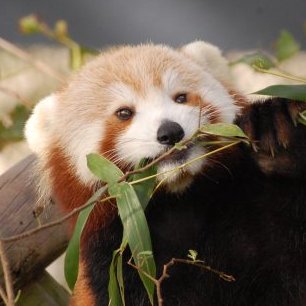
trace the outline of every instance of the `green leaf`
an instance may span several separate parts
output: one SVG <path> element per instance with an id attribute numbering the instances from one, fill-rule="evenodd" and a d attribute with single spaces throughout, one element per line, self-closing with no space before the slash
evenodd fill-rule
<path id="1" fill-rule="evenodd" d="M 120 183 L 109 186 L 109 193 L 114 196 L 117 195 L 117 205 L 119 212 L 119 214 L 123 224 L 125 236 L 128 242 L 136 266 L 139 267 L 139 275 L 147 291 L 151 304 L 153 304 L 154 287 L 154 283 L 152 280 L 142 273 L 142 271 L 155 278 L 156 274 L 156 268 L 153 256 L 149 256 L 142 252 L 148 252 L 152 255 L 152 248 L 150 234 L 145 215 L 136 193 L 132 186 L 125 182 Z"/>
<path id="2" fill-rule="evenodd" d="M 193 260 L 194 261 L 196 261 L 197 260 L 198 252 L 195 250 L 190 249 L 188 254 L 187 257 Z"/>
<path id="3" fill-rule="evenodd" d="M 121 252 L 118 258 L 117 264 L 117 268 L 116 275 L 119 287 L 121 298 L 124 306 L 125 304 L 125 299 L 124 294 L 125 288 L 124 288 L 123 271 L 123 265 L 122 258 L 122 254 Z"/>
<path id="4" fill-rule="evenodd" d="M 180 143 L 177 143 L 173 146 L 175 146 L 175 149 L 180 151 L 183 150 L 187 149 L 187 146 Z"/>
<path id="5" fill-rule="evenodd" d="M 234 65 L 238 63 L 243 63 L 247 64 L 252 67 L 255 67 L 253 66 L 263 69 L 269 69 L 273 67 L 275 67 L 275 65 L 271 59 L 269 57 L 262 53 L 258 52 L 254 53 L 245 55 L 241 58 L 231 64 L 232 65 Z"/>
<path id="6" fill-rule="evenodd" d="M 101 179 L 102 181 L 107 183 L 110 184 L 116 183 L 119 179 L 119 178 L 123 176 L 123 172 L 114 164 L 103 156 L 96 154 L 92 153 L 88 155 L 87 156 L 87 165 L 91 172 Z"/>
<path id="7" fill-rule="evenodd" d="M 282 61 L 291 57 L 295 54 L 300 50 L 300 46 L 295 39 L 291 33 L 285 30 L 281 32 L 279 37 L 276 43 L 276 56 L 279 61 Z"/>
<path id="8" fill-rule="evenodd" d="M 109 306 L 123 306 L 123 302 L 117 278 L 118 261 L 121 256 L 120 255 L 120 249 L 117 250 L 113 252 L 113 256 L 109 271 L 109 275 L 110 277 L 108 286 L 109 300 Z M 121 264 L 122 266 L 122 262 L 121 260 Z"/>
<path id="9" fill-rule="evenodd" d="M 201 132 L 207 134 L 218 136 L 229 137 L 233 137 L 248 138 L 246 134 L 236 125 L 232 124 L 217 123 L 215 124 L 211 124 L 203 125 L 200 129 Z"/>
<path id="10" fill-rule="evenodd" d="M 70 289 L 73 290 L 78 275 L 79 257 L 80 241 L 82 233 L 87 221 L 90 214 L 94 207 L 96 202 L 106 190 L 106 187 L 101 187 L 87 202 L 86 204 L 93 203 L 80 212 L 75 227 L 72 237 L 69 242 L 66 252 L 64 268 L 65 278 Z M 104 204 L 99 204 L 102 205 Z"/>
<path id="11" fill-rule="evenodd" d="M 139 200 L 144 211 L 153 193 L 154 188 L 156 183 L 156 177 L 149 179 L 141 182 L 141 184 L 136 184 L 133 186 Z M 136 181 L 146 177 L 154 176 L 157 172 L 157 167 L 158 166 L 154 165 L 148 169 L 147 170 L 140 173 L 135 174 L 131 176 L 131 181 Z M 134 169 L 138 169 L 146 165 L 142 162 L 139 162 L 141 163 Z"/>
<path id="12" fill-rule="evenodd" d="M 127 241 L 124 235 L 120 248 L 114 251 L 112 260 L 109 271 L 110 275 L 109 286 L 108 284 L 109 302 L 109 306 L 125 306 L 124 289 L 123 275 L 122 266 L 122 255 L 127 246 Z"/>
<path id="13" fill-rule="evenodd" d="M 302 101 L 306 101 L 306 85 L 273 85 L 253 93 L 254 94 L 264 95 L 282 97 L 280 98 L 285 98 Z"/>
<path id="14" fill-rule="evenodd" d="M 17 105 L 13 112 L 10 115 L 12 121 L 12 125 L 9 127 L 5 127 L 1 121 L 0 124 L 0 147 L 12 141 L 18 141 L 23 139 L 24 137 L 24 127 L 25 123 L 29 116 L 31 112 L 31 111 L 24 106 L 22 105 Z"/>

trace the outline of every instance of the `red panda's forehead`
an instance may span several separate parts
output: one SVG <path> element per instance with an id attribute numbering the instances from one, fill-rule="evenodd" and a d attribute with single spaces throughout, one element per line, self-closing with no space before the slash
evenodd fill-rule
<path id="1" fill-rule="evenodd" d="M 191 88 L 197 88 L 199 84 L 202 84 L 202 69 L 195 63 L 179 51 L 163 46 L 143 45 L 145 46 L 127 47 L 123 47 L 113 51 L 112 50 L 102 54 L 93 60 L 77 73 L 68 85 L 61 93 L 63 102 L 61 108 L 69 109 L 69 113 L 84 117 L 107 116 L 114 112 L 114 109 L 138 99 L 142 99 L 147 97 L 152 88 L 157 88 L 171 96 L 177 93 L 174 91 L 184 91 L 184 86 L 175 86 L 178 84 L 187 84 L 186 89 Z"/>
<path id="2" fill-rule="evenodd" d="M 122 48 L 114 52 L 110 52 L 101 55 L 98 60 L 93 62 L 90 68 L 91 77 L 86 77 L 90 83 L 95 82 L 101 87 L 106 88 L 115 83 L 119 83 L 124 84 L 140 95 L 144 95 L 148 87 L 156 87 L 163 88 L 165 75 L 171 71 L 175 72 L 175 75 L 180 75 L 181 79 L 189 80 L 196 83 L 198 78 L 198 71 L 195 71 L 196 66 L 184 55 L 181 52 L 162 46 L 145 45 L 141 46 Z"/>

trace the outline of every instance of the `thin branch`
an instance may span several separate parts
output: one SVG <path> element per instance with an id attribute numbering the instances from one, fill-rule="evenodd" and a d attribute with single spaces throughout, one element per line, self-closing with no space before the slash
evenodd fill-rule
<path id="1" fill-rule="evenodd" d="M 0 242 L 11 242 L 23 239 L 24 238 L 31 236 L 42 230 L 63 224 L 65 222 L 69 219 L 89 206 L 97 202 L 101 202 L 101 203 L 109 200 L 115 198 L 115 196 L 110 196 L 100 200 L 98 199 L 88 202 L 85 203 L 85 204 L 74 209 L 69 213 L 55 221 L 47 223 L 41 226 L 17 235 L 8 237 L 6 238 L 0 238 Z M 99 195 L 101 196 L 105 193 L 106 189 L 103 194 Z"/>
<path id="2" fill-rule="evenodd" d="M 175 146 L 170 149 L 143 167 L 135 170 L 129 171 L 128 171 L 120 178 L 118 182 L 121 182 L 125 180 L 131 175 L 141 173 L 147 170 L 153 166 L 154 165 L 161 161 L 168 156 L 177 150 L 177 149 Z M 194 140 L 190 139 L 186 139 L 186 140 L 180 143 L 183 146 L 188 144 L 192 142 Z"/>
<path id="3" fill-rule="evenodd" d="M 12 279 L 10 269 L 9 262 L 6 254 L 5 251 L 4 245 L 2 241 L 0 241 L 0 258 L 3 272 L 5 285 L 6 289 L 7 299 L 7 306 L 14 306 L 15 304 L 15 297 L 14 292 Z"/>
<path id="4" fill-rule="evenodd" d="M 61 218 L 55 221 L 47 223 L 41 226 L 17 235 L 6 237 L 0 238 L 0 241 L 7 242 L 12 242 L 26 238 L 33 235 L 42 230 L 56 226 L 60 225 L 78 213 L 99 200 L 93 200 L 95 201 L 86 202 L 85 204 L 73 209 L 72 211 Z M 140 173 L 144 171 L 156 163 L 170 154 L 175 150 L 175 148 L 171 148 L 170 150 L 166 152 L 158 158 L 145 166 L 142 168 L 132 171 L 128 172 L 119 179 L 118 182 L 121 182 L 125 180 L 129 175 L 137 173 Z M 114 196 L 110 197 L 108 197 L 99 201 L 103 202 L 108 200 L 114 198 Z M 102 196 L 106 191 L 106 189 L 107 185 L 104 185 L 105 190 L 103 194 L 100 195 Z M 188 139 L 189 142 L 191 140 L 189 139 Z M 186 142 L 187 143 L 187 139 Z"/>
<path id="5" fill-rule="evenodd" d="M 201 268 L 218 275 L 220 278 L 228 282 L 232 282 L 236 280 L 235 279 L 232 275 L 229 275 L 221 271 L 214 269 L 207 265 L 205 265 L 203 261 L 199 260 L 194 260 L 182 259 L 172 258 L 168 263 L 164 264 L 163 269 L 163 271 L 161 275 L 157 280 L 139 267 L 133 264 L 130 259 L 127 263 L 138 271 L 145 275 L 147 277 L 155 284 L 156 288 L 156 294 L 157 298 L 158 306 L 163 306 L 164 299 L 163 301 L 163 299 L 161 286 L 163 281 L 171 276 L 168 273 L 168 269 L 172 266 L 176 264 L 185 264 L 195 266 Z"/>
<path id="6" fill-rule="evenodd" d="M 176 146 L 174 146 L 168 150 L 161 155 L 157 158 L 152 161 L 143 167 L 135 170 L 129 171 L 126 172 L 125 175 L 120 178 L 118 182 L 121 182 L 125 180 L 131 175 L 141 173 L 147 170 L 154 165 L 158 163 L 173 153 L 178 150 Z M 199 135 L 199 130 L 197 130 L 191 137 L 185 140 L 180 142 L 179 145 L 182 147 L 186 146 L 186 147 L 191 144 L 200 136 L 200 137 L 204 135 Z"/>
<path id="7" fill-rule="evenodd" d="M 1 48 L 21 59 L 27 62 L 36 68 L 41 71 L 60 82 L 63 82 L 64 80 L 63 76 L 52 68 L 43 62 L 39 60 L 35 59 L 33 59 L 33 56 L 1 37 L 0 38 L 0 48 Z"/>
<path id="8" fill-rule="evenodd" d="M 55 221 L 47 223 L 41 226 L 17 235 L 5 238 L 0 238 L 1 241 L 6 242 L 11 242 L 19 240 L 30 236 L 42 230 L 56 226 L 61 224 L 89 206 L 99 200 L 93 200 L 95 201 L 86 202 L 85 204 L 73 209 L 70 213 Z M 149 179 L 158 175 L 164 174 L 169 172 L 173 172 L 182 168 L 197 160 L 201 159 L 238 144 L 242 141 L 238 139 L 238 141 L 231 143 L 228 145 L 221 147 L 217 149 L 195 158 L 175 168 L 165 172 L 157 174 L 153 176 L 143 178 L 136 181 L 130 182 L 130 184 L 134 184 Z M 142 168 L 126 172 L 118 181 L 118 183 L 126 180 L 129 175 L 143 172 L 171 154 L 178 148 L 173 147 L 172 148 Z M 181 147 L 186 146 L 191 143 L 197 138 L 204 135 L 198 135 L 197 131 L 192 137 L 180 143 Z M 103 202 L 116 197 L 108 197 L 99 201 Z M 103 185 L 105 189 L 104 194 L 107 188 L 107 184 Z"/>
<path id="9" fill-rule="evenodd" d="M 215 274 L 216 274 L 222 279 L 228 282 L 232 282 L 236 280 L 234 276 L 227 274 L 221 271 L 215 269 L 208 265 L 204 264 L 204 262 L 203 261 L 195 260 L 196 261 L 185 259 L 179 259 L 173 258 L 174 263 L 180 263 L 192 265 L 206 270 Z"/>
<path id="10" fill-rule="evenodd" d="M 174 172 L 184 168 L 192 163 L 201 159 L 209 157 L 211 155 L 218 153 L 231 147 L 241 143 L 243 141 L 239 140 L 238 141 L 232 142 L 231 143 L 227 145 L 214 150 L 204 154 L 196 157 L 183 164 L 180 165 L 172 169 L 159 173 L 149 176 L 133 181 L 129 182 L 130 185 L 136 184 L 161 175 L 165 175 L 165 174 Z M 143 168 L 139 169 L 137 170 L 139 171 L 143 171 Z"/>

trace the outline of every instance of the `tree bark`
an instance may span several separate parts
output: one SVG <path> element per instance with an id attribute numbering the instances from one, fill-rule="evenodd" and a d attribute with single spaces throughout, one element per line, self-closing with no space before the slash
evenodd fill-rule
<path id="1" fill-rule="evenodd" d="M 33 214 L 33 210 L 37 201 L 34 183 L 35 181 L 35 157 L 32 155 L 23 160 L 0 177 L 0 239 L 7 238 L 13 235 L 19 234 L 31 229 L 36 228 L 45 223 L 56 220 L 62 215 L 54 204 L 49 204 L 47 211 L 42 213 L 38 220 Z M 61 224 L 41 231 L 28 237 L 12 242 L 5 242 L 5 252 L 8 258 L 15 291 L 23 287 L 43 273 L 45 267 L 58 257 L 65 249 L 68 241 L 67 232 L 67 224 Z M 0 282 L 3 286 L 3 273 L 0 266 Z"/>

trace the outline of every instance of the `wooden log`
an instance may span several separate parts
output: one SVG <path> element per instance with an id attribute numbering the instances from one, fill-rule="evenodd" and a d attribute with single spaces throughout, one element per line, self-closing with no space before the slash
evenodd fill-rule
<path id="1" fill-rule="evenodd" d="M 0 177 L 0 239 L 12 236 L 40 226 L 45 223 L 55 220 L 62 216 L 55 205 L 50 204 L 47 210 L 40 218 L 41 225 L 32 213 L 36 202 L 35 186 L 33 186 L 35 157 L 32 155 L 23 160 Z M 45 267 L 58 257 L 65 249 L 68 241 L 67 234 L 67 224 L 60 224 L 60 225 L 46 229 L 28 237 L 12 242 L 5 242 L 5 251 L 8 257 L 14 284 L 14 289 L 17 290 L 23 287 L 37 277 L 43 272 Z M 3 285 L 2 271 L 0 269 L 0 281 Z"/>

